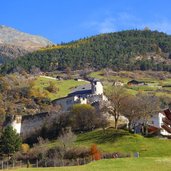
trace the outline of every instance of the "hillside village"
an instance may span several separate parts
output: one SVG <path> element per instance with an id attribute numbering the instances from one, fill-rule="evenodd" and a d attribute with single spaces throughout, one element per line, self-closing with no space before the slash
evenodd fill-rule
<path id="1" fill-rule="evenodd" d="M 2 58 L 2 63 L 0 66 L 0 126 L 1 130 L 0 145 L 1 169 L 20 167 L 48 167 L 84 165 L 86 167 L 94 161 L 100 160 L 115 161 L 114 159 L 126 161 L 125 157 L 135 161 L 134 158 L 140 158 L 140 160 L 144 160 L 149 157 L 155 161 L 153 158 L 170 157 L 171 120 L 171 84 L 170 61 L 170 36 L 159 32 L 148 30 L 133 30 L 108 34 L 99 35 L 60 45 L 52 45 L 50 41 L 18 32 L 12 29 L 12 34 L 21 35 L 15 40 L 22 43 L 22 35 L 28 37 L 29 41 L 40 39 L 40 44 L 45 41 L 48 46 L 43 46 L 37 51 L 33 52 L 28 48 L 29 53 L 18 49 L 24 56 L 11 60 L 15 54 L 12 49 L 16 49 L 15 44 L 8 44 L 8 40 L 8 36 L 1 36 L 7 44 L 3 45 L 11 54 L 6 53 Z M 11 28 L 2 27 L 8 32 Z M 149 41 L 143 44 L 143 40 Z M 129 53 L 131 48 L 132 53 Z"/>
<path id="2" fill-rule="evenodd" d="M 25 82 L 24 77 L 28 80 L 28 75 L 30 78 L 31 83 L 25 83 L 30 86 L 29 93 L 36 92 L 35 96 L 38 96 L 32 100 L 42 99 L 39 105 L 43 105 L 41 110 L 27 108 L 27 104 L 25 111 L 31 112 L 30 114 L 21 110 L 22 114 L 7 114 L 3 124 L 4 130 L 10 126 L 15 130 L 18 135 L 22 138 L 23 146 L 27 144 L 30 149 L 27 153 L 30 155 L 34 152 L 36 156 L 32 160 L 32 156 L 27 159 L 34 162 L 39 159 L 39 166 L 45 166 L 44 159 L 37 157 L 42 152 L 36 152 L 37 148 L 40 148 L 42 142 L 46 146 L 52 142 L 56 144 L 49 148 L 45 148 L 46 156 L 52 150 L 63 147 L 58 145 L 59 142 L 66 146 L 65 155 L 69 154 L 69 150 L 73 149 L 69 145 L 64 143 L 63 141 L 67 141 L 72 144 L 73 142 L 78 143 L 81 136 L 98 131 L 102 131 L 98 136 L 107 136 L 109 132 L 110 139 L 123 134 L 131 136 L 138 135 L 148 139 L 153 142 L 153 138 L 160 142 L 161 140 L 165 142 L 170 141 L 171 129 L 171 113 L 169 109 L 169 98 L 166 102 L 162 95 L 159 99 L 153 95 L 154 93 L 165 92 L 165 88 L 168 84 L 170 77 L 169 73 L 159 73 L 156 76 L 155 73 L 136 71 L 136 73 L 126 72 L 103 71 L 89 72 L 86 77 L 78 77 L 78 72 L 71 72 L 72 78 L 68 77 L 68 72 L 59 74 L 53 73 L 38 73 L 31 78 L 30 74 L 23 77 L 23 82 Z M 134 154 L 136 152 L 134 148 L 129 151 L 121 151 L 118 157 L 128 156 L 129 152 Z M 9 78 L 12 80 L 11 85 L 15 88 L 13 82 L 16 79 L 22 76 L 13 74 Z M 24 153 L 20 152 L 22 156 L 18 156 L 25 164 L 27 163 L 24 157 Z M 110 156 L 117 155 L 112 147 L 108 155 Z M 140 146 L 137 154 L 145 155 L 142 148 Z M 23 95 L 18 98 L 15 92 L 16 104 L 18 104 Z M 57 96 L 60 91 L 66 92 L 60 96 Z M 53 98 L 48 101 L 44 97 L 48 96 Z M 90 162 L 90 158 L 88 156 L 85 163 Z M 79 156 L 80 163 L 81 165 L 83 159 Z M 64 158 L 64 163 L 71 159 Z M 105 151 L 101 157 L 105 159 Z M 78 150 L 84 153 L 80 146 Z M 119 101 L 121 108 L 116 105 Z M 166 79 L 161 79 L 163 75 L 165 75 Z M 40 90 L 40 86 L 42 90 L 40 94 L 38 93 Z M 43 93 L 49 90 L 49 94 Z M 20 104 L 18 108 L 23 110 Z M 60 162 L 55 166 L 61 166 Z M 2 83 L 6 80 L 1 79 L 1 83 Z M 147 150 L 150 152 L 151 145 Z M 66 82 L 67 87 L 63 88 Z M 11 89 L 7 90 L 11 94 Z M 78 136 L 77 140 L 73 137 Z M 51 166 L 50 161 L 48 161 L 50 167 Z M 143 139 L 139 143 L 143 143 Z M 101 149 L 106 150 L 102 146 Z M 74 161 L 71 165 L 75 165 Z M 151 94 L 146 94 L 146 91 Z M 122 138 L 117 140 L 122 141 Z M 133 92 L 137 94 L 132 95 Z M 91 146 L 91 142 L 88 146 Z"/>
<path id="3" fill-rule="evenodd" d="M 53 106 L 60 106 L 59 114 L 60 113 L 70 112 L 70 111 L 75 104 L 90 104 L 96 108 L 98 111 L 100 107 L 100 104 L 105 103 L 111 103 L 108 99 L 104 94 L 103 86 L 100 80 L 98 79 L 92 78 L 88 78 L 90 79 L 84 81 L 90 82 L 88 83 L 90 84 L 85 84 L 74 88 L 66 97 L 59 98 L 52 101 Z M 136 118 L 132 124 L 131 122 L 131 128 L 134 133 L 142 134 L 140 133 L 153 134 L 157 132 L 156 136 L 157 135 L 160 135 L 167 136 L 171 135 L 170 121 L 171 114 L 169 110 L 169 109 L 159 112 L 154 112 L 145 122 L 145 118 L 141 117 Z M 51 117 L 55 119 L 55 116 L 52 116 L 47 112 L 35 114 L 36 115 L 26 115 L 22 116 L 18 115 L 11 115 L 7 116 L 6 121 L 5 119 L 4 126 L 6 126 L 11 125 L 15 131 L 23 137 L 23 139 L 26 139 L 30 136 L 34 135 L 35 131 L 40 131 L 43 127 L 49 117 L 49 121 Z M 141 86 L 145 85 L 145 82 L 138 81 L 134 80 L 132 80 L 128 82 L 127 83 L 128 86 Z M 121 115 L 120 117 L 122 122 L 125 123 L 128 129 L 129 119 Z M 106 111 L 107 112 L 103 115 L 109 120 L 116 120 Z M 119 82 L 115 82 L 114 86 L 119 87 L 117 86 L 121 87 L 125 85 L 119 84 Z M 147 129 L 145 133 L 144 127 L 145 123 L 148 127 Z M 53 77 L 49 77 L 50 79 Z M 83 81 L 85 80 L 80 80 Z"/>

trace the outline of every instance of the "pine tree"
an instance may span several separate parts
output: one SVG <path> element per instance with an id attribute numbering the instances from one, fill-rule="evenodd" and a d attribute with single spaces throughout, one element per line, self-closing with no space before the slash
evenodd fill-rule
<path id="1" fill-rule="evenodd" d="M 2 154 L 7 154 L 8 156 L 12 154 L 13 154 L 20 149 L 22 141 L 21 142 L 21 138 L 11 126 L 7 126 L 9 127 L 6 127 L 2 134 L 1 138 L 0 139 L 0 150 Z"/>

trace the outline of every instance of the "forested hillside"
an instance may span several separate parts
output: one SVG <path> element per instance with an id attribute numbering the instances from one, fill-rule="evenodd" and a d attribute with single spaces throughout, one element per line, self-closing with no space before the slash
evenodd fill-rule
<path id="1" fill-rule="evenodd" d="M 1 66 L 1 72 L 6 73 L 15 71 L 19 69 L 23 69 L 29 71 L 33 66 L 39 68 L 43 71 L 53 71 L 58 69 L 62 70 L 69 66 L 72 69 L 80 69 L 84 67 L 90 67 L 99 69 L 109 67 L 115 70 L 136 70 L 134 69 L 145 70 L 151 69 L 154 70 L 160 70 L 171 71 L 171 36 L 166 34 L 155 31 L 145 30 L 142 31 L 138 30 L 132 30 L 128 31 L 125 31 L 99 35 L 88 38 L 81 39 L 77 41 L 69 42 L 71 43 L 62 44 L 45 48 L 27 55 L 14 61 L 6 63 L 5 65 Z"/>

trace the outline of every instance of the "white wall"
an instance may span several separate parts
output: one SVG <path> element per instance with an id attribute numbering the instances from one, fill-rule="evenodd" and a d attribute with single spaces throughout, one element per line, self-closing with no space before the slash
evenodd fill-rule
<path id="1" fill-rule="evenodd" d="M 167 132 L 167 131 L 162 128 L 163 123 L 162 119 L 166 117 L 161 113 L 159 113 L 154 115 L 153 116 L 149 121 L 148 123 L 160 128 L 161 128 L 160 134 L 165 135 L 171 135 L 171 134 Z"/>
<path id="2" fill-rule="evenodd" d="M 97 82 L 93 82 L 92 85 L 92 93 L 98 95 L 104 94 L 103 93 L 103 86 L 101 82 L 99 81 L 95 81 Z"/>
<path id="3" fill-rule="evenodd" d="M 16 131 L 19 135 L 21 132 L 21 124 L 22 116 L 15 116 L 15 119 L 12 121 L 11 126 L 12 126 L 15 131 L 16 129 Z"/>

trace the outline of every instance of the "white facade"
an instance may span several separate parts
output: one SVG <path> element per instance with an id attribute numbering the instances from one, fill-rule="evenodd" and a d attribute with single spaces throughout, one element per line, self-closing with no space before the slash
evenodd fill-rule
<path id="1" fill-rule="evenodd" d="M 12 126 L 15 131 L 16 129 L 16 131 L 19 135 L 21 132 L 21 124 L 22 116 L 15 116 L 15 119 L 12 121 L 11 126 Z"/>
<path id="2" fill-rule="evenodd" d="M 159 129 L 159 133 L 162 135 L 167 136 L 167 135 L 171 135 L 171 134 L 167 132 L 167 131 L 162 128 L 163 123 L 164 124 L 162 119 L 166 117 L 165 116 L 164 114 L 159 112 L 159 113 L 156 114 L 150 117 L 146 123 L 147 125 L 152 126 L 153 126 Z M 136 133 L 140 133 L 142 126 L 145 122 L 142 118 L 140 118 L 136 121 L 135 122 L 133 126 L 132 124 L 132 128 L 134 128 L 134 132 Z"/>
<path id="3" fill-rule="evenodd" d="M 76 90 L 69 94 L 67 97 L 61 98 L 54 100 L 53 104 L 61 106 L 61 111 L 65 112 L 70 110 L 73 105 L 76 104 L 92 104 L 96 102 L 102 101 L 106 101 L 107 99 L 107 97 L 103 95 L 103 87 L 102 83 L 98 80 L 93 80 L 92 82 L 91 80 L 91 85 L 89 84 L 84 87 L 84 85 L 82 86 L 77 87 Z"/>
<path id="4" fill-rule="evenodd" d="M 164 124 L 162 120 L 164 117 L 165 119 L 165 115 L 161 113 L 157 113 L 159 114 L 153 115 L 154 116 L 150 119 L 152 120 L 148 122 L 148 123 L 153 125 L 161 129 L 160 132 L 161 135 L 167 135 L 165 136 L 170 135 L 171 135 L 171 134 L 167 132 L 167 131 L 162 128 L 163 123 Z"/>
<path id="5" fill-rule="evenodd" d="M 103 94 L 103 86 L 101 82 L 99 81 L 95 81 L 91 83 L 92 85 L 92 94 L 101 95 Z"/>

